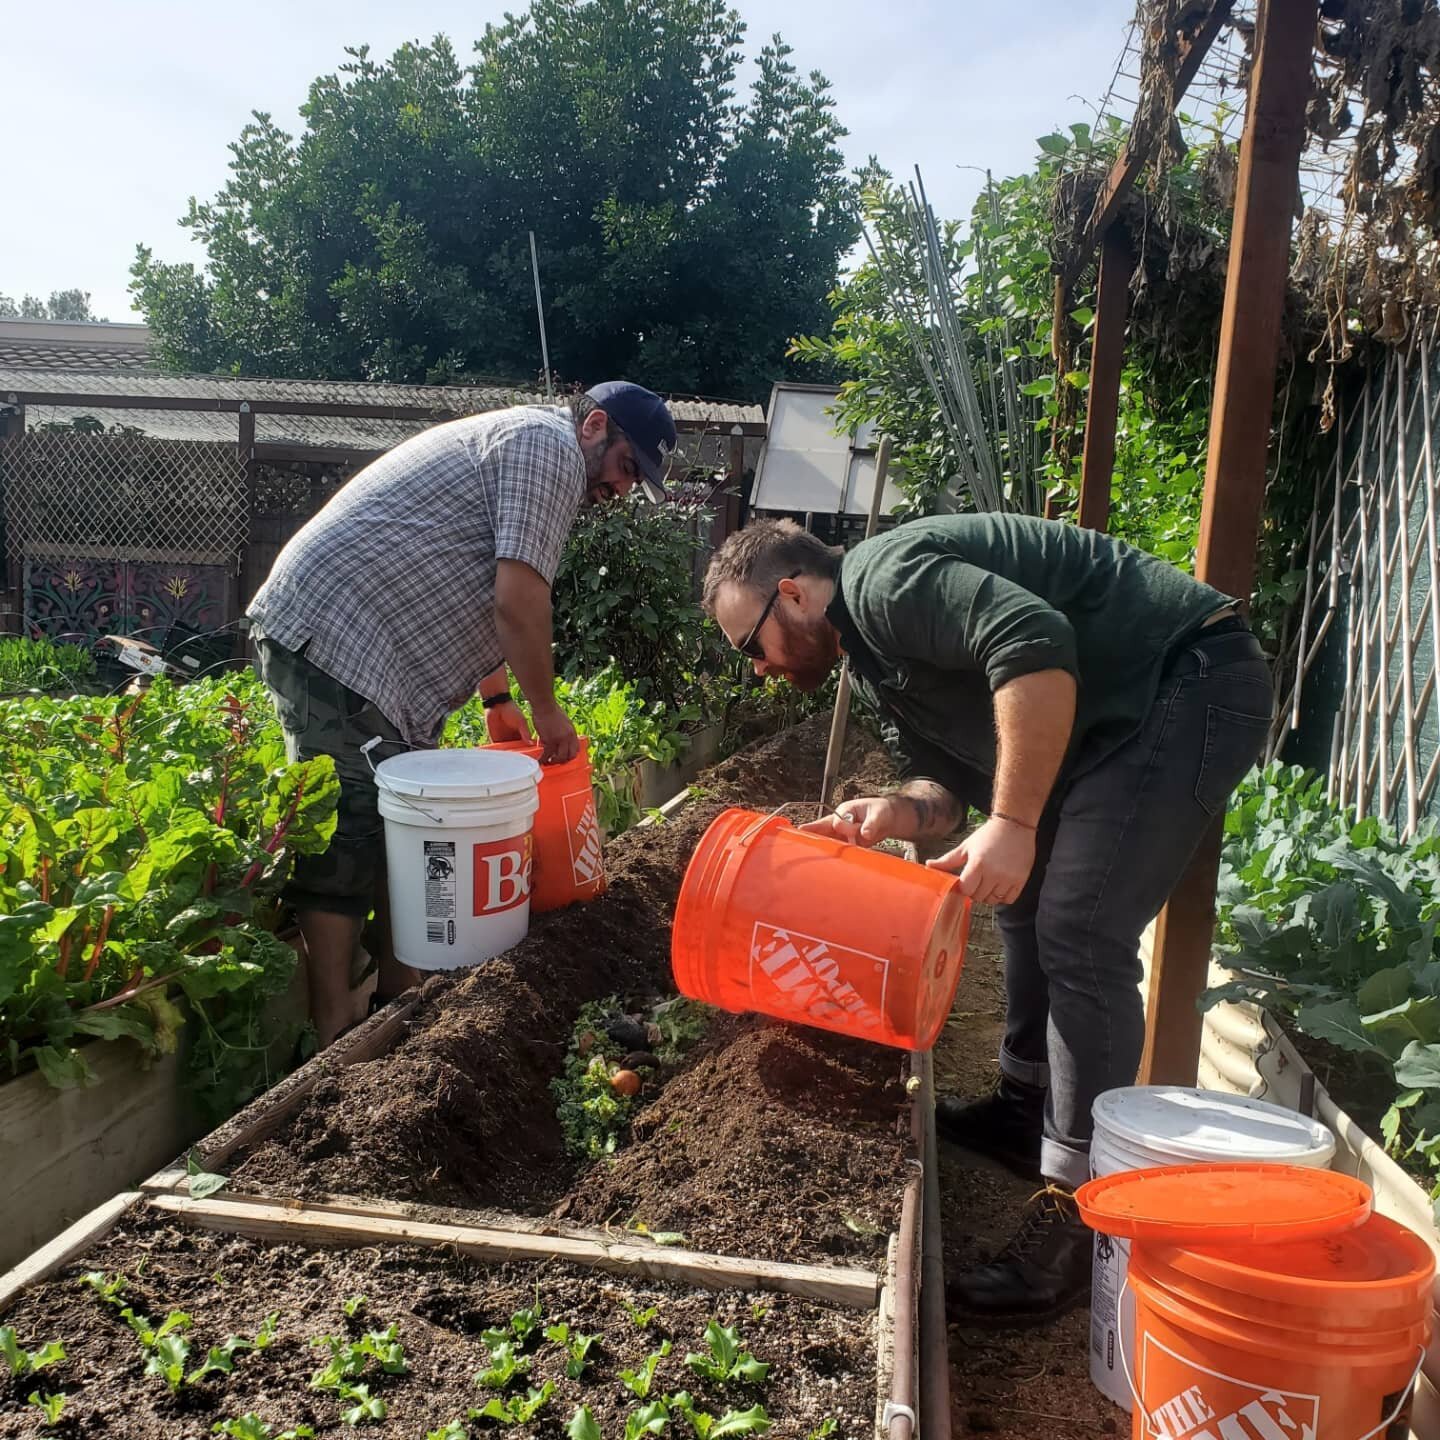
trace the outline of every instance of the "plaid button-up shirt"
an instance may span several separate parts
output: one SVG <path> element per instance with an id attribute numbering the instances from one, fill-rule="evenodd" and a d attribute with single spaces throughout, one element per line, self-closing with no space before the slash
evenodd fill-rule
<path id="1" fill-rule="evenodd" d="M 433 744 L 447 715 L 464 702 L 504 659 L 493 616 L 498 559 L 520 560 L 552 582 L 570 526 L 586 492 L 586 471 L 572 416 L 562 407 L 517 407 L 440 424 L 401 444 L 363 469 L 289 541 L 247 610 L 255 632 L 305 655 L 330 675 L 376 704 L 412 744 Z"/>

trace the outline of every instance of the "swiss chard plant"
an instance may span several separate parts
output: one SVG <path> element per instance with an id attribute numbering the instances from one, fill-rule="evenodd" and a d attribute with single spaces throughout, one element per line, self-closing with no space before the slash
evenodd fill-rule
<path id="1" fill-rule="evenodd" d="M 96 676 L 96 663 L 89 651 L 80 646 L 55 642 L 45 637 L 2 637 L 0 641 L 0 699 L 27 691 L 58 691 L 78 688 Z"/>
<path id="2" fill-rule="evenodd" d="M 196 1026 L 190 1049 L 199 1094 L 217 1111 L 232 1108 L 265 1082 L 265 1041 L 259 1018 L 266 998 L 289 984 L 295 953 L 273 934 L 278 894 L 296 854 L 321 852 L 332 836 L 338 784 L 328 757 L 291 765 L 265 691 L 253 674 L 243 673 L 176 687 L 160 679 L 144 696 L 0 702 L 0 1051 L 13 1074 L 32 1063 L 57 1088 L 94 1082 L 83 1042 L 128 1038 L 152 1056 L 172 1051 L 187 1017 Z"/>
<path id="3" fill-rule="evenodd" d="M 1252 1001 L 1286 1017 L 1298 1030 L 1350 1053 L 1357 1067 L 1394 1084 L 1397 1097 L 1379 1125 L 1389 1151 L 1440 1182 L 1440 884 L 1440 840 L 1431 832 L 1402 843 L 1391 828 L 1373 817 L 1362 820 L 1326 800 L 1323 780 L 1297 768 L 1274 765 L 1246 778 L 1226 818 L 1216 947 L 1238 978 L 1206 993 L 1206 1004 L 1235 999 Z"/>

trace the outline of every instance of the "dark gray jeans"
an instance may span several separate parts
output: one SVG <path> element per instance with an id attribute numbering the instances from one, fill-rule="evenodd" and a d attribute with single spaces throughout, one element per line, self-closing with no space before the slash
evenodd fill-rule
<path id="1" fill-rule="evenodd" d="M 1039 825 L 1036 867 L 1016 903 L 996 909 L 1006 961 L 1007 1025 L 999 1066 L 1007 1076 L 1033 1086 L 1048 1086 L 1041 1168 L 1047 1179 L 1073 1186 L 1088 1180 L 1093 1101 L 1106 1089 L 1134 1083 L 1143 1047 L 1144 1026 L 1138 946 L 1143 929 L 1162 907 L 1211 821 L 1223 812 L 1227 798 L 1261 751 L 1273 707 L 1269 668 L 1253 635 L 1236 621 L 1223 621 L 1200 633 L 1170 661 L 1148 718 L 1137 735 L 1095 769 L 1085 772 L 1057 794 Z"/>

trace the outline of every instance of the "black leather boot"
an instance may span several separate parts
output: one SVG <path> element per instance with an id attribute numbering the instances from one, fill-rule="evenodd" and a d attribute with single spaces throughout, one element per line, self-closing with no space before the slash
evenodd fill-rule
<path id="1" fill-rule="evenodd" d="M 993 1159 L 1024 1180 L 1040 1180 L 1040 1156 L 1046 1089 L 1025 1085 L 1003 1075 L 992 1095 L 968 1102 L 955 1097 L 942 1097 L 936 1103 L 936 1123 L 939 1136 L 968 1150 Z"/>
<path id="2" fill-rule="evenodd" d="M 1090 1298 L 1094 1234 L 1080 1220 L 1072 1192 L 1052 1185 L 1031 1200 L 1016 1235 L 995 1260 L 964 1273 L 947 1285 L 947 1315 L 952 1322 L 981 1326 L 1019 1327 L 1043 1324 L 1060 1316 Z"/>

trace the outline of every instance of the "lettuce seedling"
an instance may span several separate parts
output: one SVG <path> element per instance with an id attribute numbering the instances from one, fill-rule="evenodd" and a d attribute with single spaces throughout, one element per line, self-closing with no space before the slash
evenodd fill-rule
<path id="1" fill-rule="evenodd" d="M 476 1375 L 474 1383 L 485 1388 L 503 1390 L 518 1377 L 527 1373 L 531 1367 L 529 1359 L 517 1354 L 514 1344 L 508 1340 L 490 1343 L 489 1367 Z"/>
<path id="2" fill-rule="evenodd" d="M 648 1327 L 658 1315 L 658 1307 L 652 1306 L 643 1309 L 632 1306 L 622 1299 L 620 1304 L 634 1324 L 642 1330 Z"/>
<path id="3" fill-rule="evenodd" d="M 313 1440 L 315 1432 L 311 1426 L 303 1424 L 277 1434 L 270 1425 L 252 1411 L 236 1419 L 218 1421 L 212 1427 L 212 1433 L 226 1436 L 233 1440 Z"/>
<path id="4" fill-rule="evenodd" d="M 355 1320 L 368 1303 L 368 1297 L 363 1294 L 354 1294 L 342 1302 L 342 1309 L 347 1318 Z"/>
<path id="5" fill-rule="evenodd" d="M 660 1349 L 646 1357 L 638 1371 L 622 1370 L 619 1376 L 622 1383 L 640 1400 L 648 1399 L 652 1389 L 656 1371 L 661 1361 L 671 1353 L 672 1343 L 667 1339 L 662 1344 Z"/>
<path id="6" fill-rule="evenodd" d="M 425 1440 L 470 1440 L 468 1427 L 459 1419 L 450 1421 L 438 1428 L 427 1431 Z"/>
<path id="7" fill-rule="evenodd" d="M 763 1407 L 758 1404 L 747 1411 L 739 1412 L 732 1410 L 718 1418 L 703 1410 L 697 1408 L 688 1392 L 679 1392 L 669 1398 L 670 1406 L 684 1416 L 698 1440 L 718 1440 L 725 1436 L 752 1434 L 761 1435 L 770 1428 L 772 1423 Z"/>
<path id="8" fill-rule="evenodd" d="M 44 1413 L 43 1426 L 53 1427 L 59 1424 L 67 1402 L 67 1396 L 59 1393 L 43 1395 L 38 1390 L 30 1392 L 26 1402 L 37 1407 Z"/>
<path id="9" fill-rule="evenodd" d="M 0 1327 L 0 1353 L 8 1364 L 11 1376 L 17 1378 L 33 1374 L 65 1360 L 66 1356 L 63 1344 L 49 1341 L 34 1352 L 26 1351 L 19 1346 L 15 1330 L 11 1326 Z"/>
<path id="10" fill-rule="evenodd" d="M 628 1413 L 625 1423 L 624 1440 L 643 1440 L 647 1436 L 658 1436 L 670 1422 L 670 1412 L 662 1399 Z"/>
<path id="11" fill-rule="evenodd" d="M 549 1401 L 555 1389 L 554 1381 L 546 1381 L 541 1389 L 528 1388 L 525 1397 L 513 1396 L 508 1399 L 492 1398 L 483 1408 L 469 1410 L 469 1418 L 494 1420 L 506 1426 L 527 1425 Z"/>
<path id="12" fill-rule="evenodd" d="M 342 1405 L 341 1418 L 344 1423 L 355 1427 L 368 1420 L 380 1421 L 387 1417 L 388 1405 L 382 1397 L 372 1396 L 367 1384 L 350 1385 L 342 1382 L 338 1389 L 338 1397 Z"/>
<path id="13" fill-rule="evenodd" d="M 588 1356 L 591 1349 L 602 1337 L 597 1334 L 586 1335 L 578 1332 L 572 1333 L 567 1323 L 548 1326 L 544 1332 L 545 1338 L 564 1347 L 568 1356 L 565 1374 L 568 1379 L 580 1379 L 588 1363 Z"/>
<path id="14" fill-rule="evenodd" d="M 589 1407 L 582 1405 L 576 1409 L 566 1427 L 566 1433 L 570 1440 L 602 1440 L 601 1432 Z"/>
<path id="15" fill-rule="evenodd" d="M 735 1327 L 723 1327 L 713 1318 L 707 1325 L 704 1335 L 709 1354 L 687 1353 L 684 1363 L 701 1377 L 720 1385 L 734 1381 L 748 1383 L 763 1383 L 768 1375 L 769 1364 L 756 1360 L 753 1355 L 742 1350 L 743 1343 Z"/>

